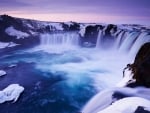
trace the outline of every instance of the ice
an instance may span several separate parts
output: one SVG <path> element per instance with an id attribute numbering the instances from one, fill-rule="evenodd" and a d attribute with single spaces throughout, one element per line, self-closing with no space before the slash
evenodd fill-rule
<path id="1" fill-rule="evenodd" d="M 6 75 L 6 72 L 4 70 L 0 70 L 0 76 L 2 76 Z"/>
<path id="2" fill-rule="evenodd" d="M 11 101 L 16 102 L 18 99 L 20 95 L 24 90 L 24 87 L 23 87 L 18 84 L 12 84 L 10 85 L 1 91 L 0 92 L 0 103 L 5 103 L 3 102 Z"/>
<path id="3" fill-rule="evenodd" d="M 5 31 L 8 35 L 12 36 L 16 36 L 18 38 L 16 39 L 24 38 L 29 36 L 30 35 L 26 33 L 15 29 L 13 26 L 11 26 L 7 28 L 6 27 Z"/>

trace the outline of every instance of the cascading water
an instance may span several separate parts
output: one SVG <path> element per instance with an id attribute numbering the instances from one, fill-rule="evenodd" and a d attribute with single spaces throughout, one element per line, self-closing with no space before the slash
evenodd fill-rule
<path id="1" fill-rule="evenodd" d="M 139 33 L 135 32 L 128 32 L 127 35 L 121 45 L 119 49 L 119 51 L 128 51 L 129 50 L 136 39 L 138 37 Z M 118 38 L 118 37 L 117 36 L 117 38 Z"/>
<path id="2" fill-rule="evenodd" d="M 134 55 L 138 52 L 136 51 L 139 50 L 139 49 L 144 43 L 149 42 L 150 42 L 150 34 L 149 36 L 147 32 L 142 32 L 137 39 L 133 44 L 131 50 L 130 48 L 130 53 L 129 54 Z"/>
<path id="3" fill-rule="evenodd" d="M 96 44 L 96 48 L 100 48 L 102 41 L 103 34 L 101 33 L 103 33 L 102 30 L 99 30 L 99 31 Z"/>
<path id="4" fill-rule="evenodd" d="M 126 31 L 122 30 L 115 38 L 117 39 L 113 41 L 115 41 L 115 42 L 113 47 L 110 48 L 116 50 L 120 52 L 124 52 L 123 53 L 129 52 L 130 55 L 134 56 L 142 45 L 147 42 L 150 42 L 150 34 L 149 36 L 148 32 L 132 31 Z M 104 39 L 103 33 L 104 35 L 103 31 L 100 30 L 98 35 L 96 44 L 96 48 L 100 48 L 102 47 L 102 43 L 106 43 L 101 41 L 103 40 L 104 42 L 103 37 Z"/>
<path id="5" fill-rule="evenodd" d="M 50 51 L 60 52 L 62 51 L 71 50 L 75 49 L 79 47 L 79 34 L 75 32 L 62 32 L 64 33 L 59 33 L 45 34 L 41 34 L 41 42 L 40 46 L 42 46 L 42 48 L 48 49 Z"/>
<path id="6" fill-rule="evenodd" d="M 113 49 L 110 49 L 112 50 L 106 52 L 107 54 L 103 56 L 108 57 L 113 57 L 113 60 L 112 60 L 109 62 L 114 61 L 114 58 L 116 57 L 116 65 L 119 61 L 119 63 L 124 62 L 123 55 L 125 58 L 126 59 L 130 59 L 134 60 L 134 58 L 136 54 L 142 45 L 147 42 L 150 42 L 150 36 L 149 31 L 141 31 L 121 30 L 116 36 L 114 40 L 115 42 Z M 119 89 L 118 87 L 115 89 L 111 88 L 107 90 L 105 90 L 101 92 L 96 94 L 85 106 L 82 110 L 83 113 L 108 113 L 107 110 L 111 108 L 108 106 L 114 105 L 115 101 L 117 102 L 119 101 L 115 100 L 114 94 L 116 94 L 113 92 L 122 92 L 119 94 L 123 94 L 123 95 L 128 92 L 128 96 L 130 92 L 131 94 L 131 96 L 136 95 L 137 95 L 140 97 L 147 98 L 146 96 L 150 97 L 149 96 L 149 94 L 145 94 L 144 93 L 149 93 L 149 89 L 148 88 L 147 92 L 141 93 L 136 92 L 142 89 L 127 88 L 127 90 L 126 87 L 121 88 L 123 89 Z M 96 48 L 101 48 L 102 44 L 101 46 L 100 43 L 105 43 L 99 40 L 101 40 L 105 41 L 102 38 L 106 37 L 104 36 L 100 36 L 98 35 L 97 39 Z M 124 105 L 119 105 L 114 107 L 117 109 L 116 111 L 108 111 L 110 112 L 117 113 L 115 112 L 121 113 L 123 112 L 117 112 L 122 108 L 129 109 L 131 109 L 129 105 L 128 108 Z M 111 66 L 112 67 L 108 66 L 110 68 L 114 68 L 116 70 L 118 68 Z M 133 63 L 130 61 L 125 61 L 127 65 L 127 63 Z M 127 82 L 129 80 L 128 78 L 124 85 L 125 86 Z M 130 71 L 128 71 L 128 76 L 130 76 Z M 102 35 L 101 31 L 99 31 L 101 35 Z M 113 53 L 112 56 L 109 53 Z M 145 90 L 144 86 L 142 90 Z M 103 110 L 106 111 L 106 112 L 101 111 Z M 127 111 L 125 111 L 125 113 L 129 112 Z M 119 67 L 118 67 L 119 70 L 121 68 Z M 118 74 L 112 76 L 114 76 L 114 77 Z M 103 63 L 104 65 L 106 64 L 104 63 Z M 118 65 L 121 66 L 121 64 Z M 110 82 L 109 79 L 108 81 Z M 138 102 L 137 99 L 136 101 Z M 125 103 L 120 103 L 123 104 Z M 105 50 L 103 51 L 105 52 Z M 120 100 L 122 100 L 121 98 Z M 102 57 L 102 54 L 101 55 Z M 122 69 L 123 71 L 123 68 Z M 133 93 L 135 94 L 132 94 Z"/>

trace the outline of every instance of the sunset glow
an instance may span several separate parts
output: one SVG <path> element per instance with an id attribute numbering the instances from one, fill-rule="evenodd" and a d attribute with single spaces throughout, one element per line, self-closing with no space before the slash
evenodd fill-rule
<path id="1" fill-rule="evenodd" d="M 95 23 L 115 23 L 119 24 L 123 23 L 132 24 L 130 23 L 137 24 L 141 24 L 150 25 L 150 10 L 149 5 L 150 7 L 150 1 L 148 0 L 139 1 L 133 0 L 125 0 L 127 1 L 119 0 L 115 0 L 117 1 L 111 0 L 95 0 L 91 1 L 85 0 L 79 1 L 81 0 L 72 1 L 74 0 L 60 0 L 62 1 L 56 0 L 34 0 L 30 1 L 16 0 L 10 0 L 12 1 L 6 0 L 0 0 L 1 1 L 0 6 L 1 7 L 0 14 L 7 14 L 13 16 L 22 18 L 26 18 L 45 21 L 56 21 L 63 22 L 70 21 L 83 22 L 88 23 L 86 22 Z"/>

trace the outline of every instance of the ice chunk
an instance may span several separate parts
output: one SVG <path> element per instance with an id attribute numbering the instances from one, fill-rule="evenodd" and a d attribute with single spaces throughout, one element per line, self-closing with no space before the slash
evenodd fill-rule
<path id="1" fill-rule="evenodd" d="M 9 26 L 11 27 L 6 28 L 5 32 L 9 35 L 12 36 L 16 36 L 18 38 L 16 39 L 24 38 L 29 36 L 30 35 L 26 33 L 15 29 L 13 26 Z"/>
<path id="2" fill-rule="evenodd" d="M 0 103 L 3 103 L 7 101 L 11 101 L 16 102 L 18 99 L 20 95 L 24 90 L 24 87 L 23 87 L 18 84 L 12 84 L 10 85 L 1 91 L 0 92 Z"/>
<path id="3" fill-rule="evenodd" d="M 6 75 L 6 72 L 2 70 L 0 70 L 0 76 L 2 76 Z"/>

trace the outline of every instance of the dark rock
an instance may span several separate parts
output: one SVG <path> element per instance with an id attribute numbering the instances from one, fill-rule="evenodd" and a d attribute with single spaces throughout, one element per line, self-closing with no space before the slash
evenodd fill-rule
<path id="1" fill-rule="evenodd" d="M 139 106 L 134 113 L 150 113 L 150 111 L 144 110 L 145 109 L 141 106 Z"/>
<path id="2" fill-rule="evenodd" d="M 90 25 L 86 27 L 84 38 L 84 41 L 93 43 L 97 43 L 96 42 L 98 35 L 100 29 L 103 29 L 103 26 L 99 25 L 93 25 L 95 26 Z"/>

